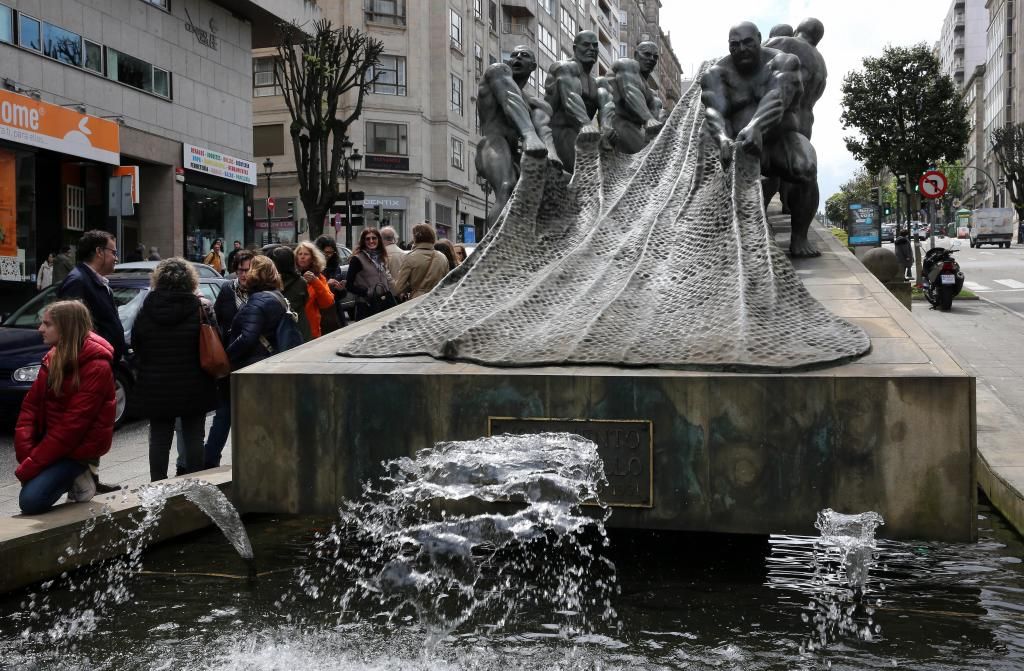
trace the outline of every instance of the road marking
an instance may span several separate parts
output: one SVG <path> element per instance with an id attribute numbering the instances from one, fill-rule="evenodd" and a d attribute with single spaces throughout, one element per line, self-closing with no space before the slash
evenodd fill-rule
<path id="1" fill-rule="evenodd" d="M 973 292 L 986 291 L 992 290 L 988 287 L 974 282 L 965 281 L 963 286 Z"/>
<path id="2" fill-rule="evenodd" d="M 997 279 L 999 280 L 994 280 L 995 282 L 1003 285 L 1011 289 L 1024 289 L 1024 283 L 1013 279 Z"/>

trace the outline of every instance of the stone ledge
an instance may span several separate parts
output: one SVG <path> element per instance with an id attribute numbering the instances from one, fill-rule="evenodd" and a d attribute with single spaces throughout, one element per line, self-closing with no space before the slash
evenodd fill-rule
<path id="1" fill-rule="evenodd" d="M 8 592 L 80 567 L 90 562 L 115 556 L 108 544 L 121 537 L 113 525 L 99 524 L 83 538 L 79 538 L 82 530 L 108 507 L 114 522 L 125 520 L 141 509 L 135 490 L 98 495 L 89 503 L 68 503 L 60 505 L 44 514 L 33 516 L 20 515 L 0 519 L 0 593 Z M 199 509 L 179 495 L 168 500 L 158 527 L 149 542 L 154 544 L 207 527 L 213 523 Z M 167 480 L 171 482 L 193 478 L 205 480 L 230 495 L 232 476 L 231 465 Z M 84 552 L 73 555 L 62 564 L 57 561 L 68 547 L 77 547 L 81 542 Z"/>

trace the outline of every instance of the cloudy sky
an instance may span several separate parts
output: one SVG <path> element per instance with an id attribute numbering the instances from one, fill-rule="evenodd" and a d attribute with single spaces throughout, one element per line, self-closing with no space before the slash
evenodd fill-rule
<path id="1" fill-rule="evenodd" d="M 840 120 L 840 89 L 845 72 L 861 68 L 864 56 L 878 56 L 886 45 L 909 45 L 924 41 L 930 45 L 938 41 L 942 24 L 951 2 L 946 0 L 930 3 L 912 2 L 908 0 L 663 0 L 661 26 L 670 34 L 673 47 L 686 73 L 691 74 L 703 60 L 728 54 L 727 39 L 729 27 L 743 20 L 753 21 L 766 37 L 773 25 L 784 22 L 795 26 L 804 18 L 812 16 L 824 22 L 825 34 L 819 46 L 828 66 L 829 76 L 825 94 L 815 107 L 814 145 L 818 155 L 821 204 L 853 174 L 859 164 L 846 150 L 843 136 L 851 133 L 843 130 Z"/>

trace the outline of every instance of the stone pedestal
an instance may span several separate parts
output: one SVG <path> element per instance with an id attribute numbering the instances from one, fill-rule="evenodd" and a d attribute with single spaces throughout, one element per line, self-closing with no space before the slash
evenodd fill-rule
<path id="1" fill-rule="evenodd" d="M 617 504 L 609 524 L 620 527 L 752 533 L 812 533 L 816 513 L 826 506 L 850 514 L 874 509 L 885 517 L 884 537 L 971 541 L 975 526 L 975 379 L 965 374 L 887 289 L 825 231 L 811 229 L 824 255 L 793 264 L 813 294 L 835 313 L 861 325 L 872 338 L 872 353 L 853 363 L 826 369 L 784 374 L 746 374 L 589 366 L 502 369 L 419 357 L 355 359 L 336 356 L 338 348 L 376 325 L 364 321 L 233 375 L 233 497 L 244 512 L 331 513 L 342 498 L 358 498 L 362 481 L 382 474 L 381 461 L 411 454 L 438 441 L 474 439 L 493 431 L 576 430 L 598 441 L 612 488 L 605 495 Z M 377 319 L 392 319 L 403 306 Z"/>

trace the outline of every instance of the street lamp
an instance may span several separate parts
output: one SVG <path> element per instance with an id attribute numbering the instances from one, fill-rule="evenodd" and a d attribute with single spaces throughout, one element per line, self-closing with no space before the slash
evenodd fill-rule
<path id="1" fill-rule="evenodd" d="M 350 180 L 355 180 L 358 175 L 358 169 L 363 157 L 357 148 L 353 150 L 353 144 L 346 135 L 341 143 L 342 153 L 342 169 L 345 182 L 346 208 L 346 248 L 353 249 L 352 226 L 352 210 L 350 184 Z"/>
<path id="2" fill-rule="evenodd" d="M 491 191 L 491 187 L 486 178 L 478 174 L 476 178 L 476 182 L 483 191 L 485 195 L 485 223 L 484 230 L 480 232 L 478 239 L 484 234 L 486 233 L 486 229 L 489 225 L 489 195 Z"/>
<path id="3" fill-rule="evenodd" d="M 266 202 L 267 222 L 267 242 L 272 241 L 272 218 L 273 203 L 271 195 L 271 177 L 274 163 L 268 156 L 262 164 L 266 172 L 267 182 L 267 198 Z"/>

